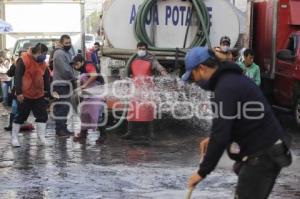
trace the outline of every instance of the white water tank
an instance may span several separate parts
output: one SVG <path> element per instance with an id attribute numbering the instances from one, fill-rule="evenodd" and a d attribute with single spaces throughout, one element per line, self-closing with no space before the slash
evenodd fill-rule
<path id="1" fill-rule="evenodd" d="M 192 11 L 190 1 L 174 0 L 158 0 L 158 4 L 151 16 L 149 13 L 147 26 L 146 26 L 149 37 L 153 39 L 156 46 L 164 48 L 182 48 L 184 43 L 185 36 L 188 25 L 188 18 Z M 145 0 L 107 0 L 104 4 L 103 27 L 107 38 L 114 48 L 127 49 L 135 49 L 137 41 L 134 32 L 134 21 L 139 7 Z M 225 35 L 229 36 L 232 42 L 231 45 L 234 46 L 238 39 L 240 34 L 240 21 L 235 9 L 228 0 L 203 0 L 208 10 L 211 24 L 209 36 L 212 46 L 218 46 L 220 38 Z M 193 13 L 192 27 L 191 25 L 187 39 L 187 48 L 193 39 L 198 29 L 197 24 L 196 13 Z"/>

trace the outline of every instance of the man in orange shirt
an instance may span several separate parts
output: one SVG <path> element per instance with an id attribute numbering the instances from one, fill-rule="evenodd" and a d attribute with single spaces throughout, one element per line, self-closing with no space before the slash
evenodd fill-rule
<path id="1" fill-rule="evenodd" d="M 18 103 L 18 115 L 14 119 L 12 130 L 12 147 L 20 147 L 18 138 L 18 134 L 20 130 L 21 125 L 26 121 L 31 111 L 32 111 L 35 118 L 36 118 L 38 139 L 40 145 L 45 145 L 46 143 L 45 137 L 46 127 L 46 123 L 48 118 L 47 107 L 45 96 L 49 96 L 50 85 L 49 82 L 49 72 L 45 62 L 46 56 L 48 49 L 46 45 L 39 43 L 27 52 L 22 55 L 21 59 L 18 60 L 17 64 L 15 77 L 16 85 L 16 92 Z"/>

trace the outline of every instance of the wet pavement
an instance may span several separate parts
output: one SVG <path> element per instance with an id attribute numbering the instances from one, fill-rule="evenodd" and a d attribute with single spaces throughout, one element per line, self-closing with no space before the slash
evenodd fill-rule
<path id="1" fill-rule="evenodd" d="M 54 136 L 53 124 L 49 121 L 47 132 L 47 140 L 50 146 L 44 148 L 36 145 L 36 132 L 24 132 L 20 134 L 21 148 L 13 149 L 10 145 L 10 134 L 2 130 L 7 121 L 7 117 L 0 117 L 0 199 L 28 198 L 37 199 L 41 198 L 50 199 L 56 198 L 63 199 L 73 198 L 88 199 L 96 199 L 101 198 L 116 199 L 120 198 L 125 199 L 167 199 L 184 198 L 187 192 L 186 187 L 188 177 L 197 169 L 199 160 L 198 147 L 199 140 L 204 132 L 200 133 L 201 128 L 193 131 L 178 127 L 173 128 L 167 126 L 156 131 L 156 135 L 161 138 L 149 144 L 120 140 L 118 134 L 110 134 L 107 142 L 100 146 L 95 144 L 98 134 L 90 133 L 86 144 L 82 145 L 73 142 L 71 138 L 67 139 L 59 139 Z M 235 186 L 237 178 L 231 171 L 232 162 L 224 155 L 217 169 L 197 187 L 193 194 L 193 198 L 210 199 L 226 199 L 233 198 Z M 293 134 L 294 140 L 293 144 L 294 160 L 293 165 L 282 172 L 270 198 L 275 199 L 300 199 L 300 133 L 293 129 L 287 129 Z"/>

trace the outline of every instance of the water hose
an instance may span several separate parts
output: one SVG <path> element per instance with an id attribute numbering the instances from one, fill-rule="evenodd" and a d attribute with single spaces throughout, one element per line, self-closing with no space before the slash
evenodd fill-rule
<path id="1" fill-rule="evenodd" d="M 145 0 L 140 7 L 138 12 L 136 18 L 134 26 L 134 32 L 136 37 L 138 41 L 147 42 L 149 50 L 153 51 L 172 52 L 176 52 L 176 48 L 160 48 L 156 47 L 154 43 L 150 38 L 146 30 L 146 22 L 148 14 L 152 11 L 152 9 L 158 0 Z M 190 0 L 195 11 L 198 19 L 198 28 L 197 33 L 194 39 L 188 48 L 191 48 L 197 46 L 204 46 L 207 44 L 208 47 L 211 48 L 211 44 L 209 39 L 210 25 L 210 18 L 206 6 L 202 0 Z M 185 53 L 187 49 L 183 48 L 179 48 L 179 52 Z M 189 27 L 191 25 L 192 16 L 189 23 Z"/>

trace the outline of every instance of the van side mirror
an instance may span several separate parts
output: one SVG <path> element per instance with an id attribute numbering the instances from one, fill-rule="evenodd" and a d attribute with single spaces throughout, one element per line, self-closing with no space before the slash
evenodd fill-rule
<path id="1" fill-rule="evenodd" d="M 281 49 L 283 50 L 279 50 L 277 53 L 277 57 L 279 60 L 286 61 L 294 61 L 296 57 L 297 56 L 293 55 L 291 50 L 285 49 Z"/>

